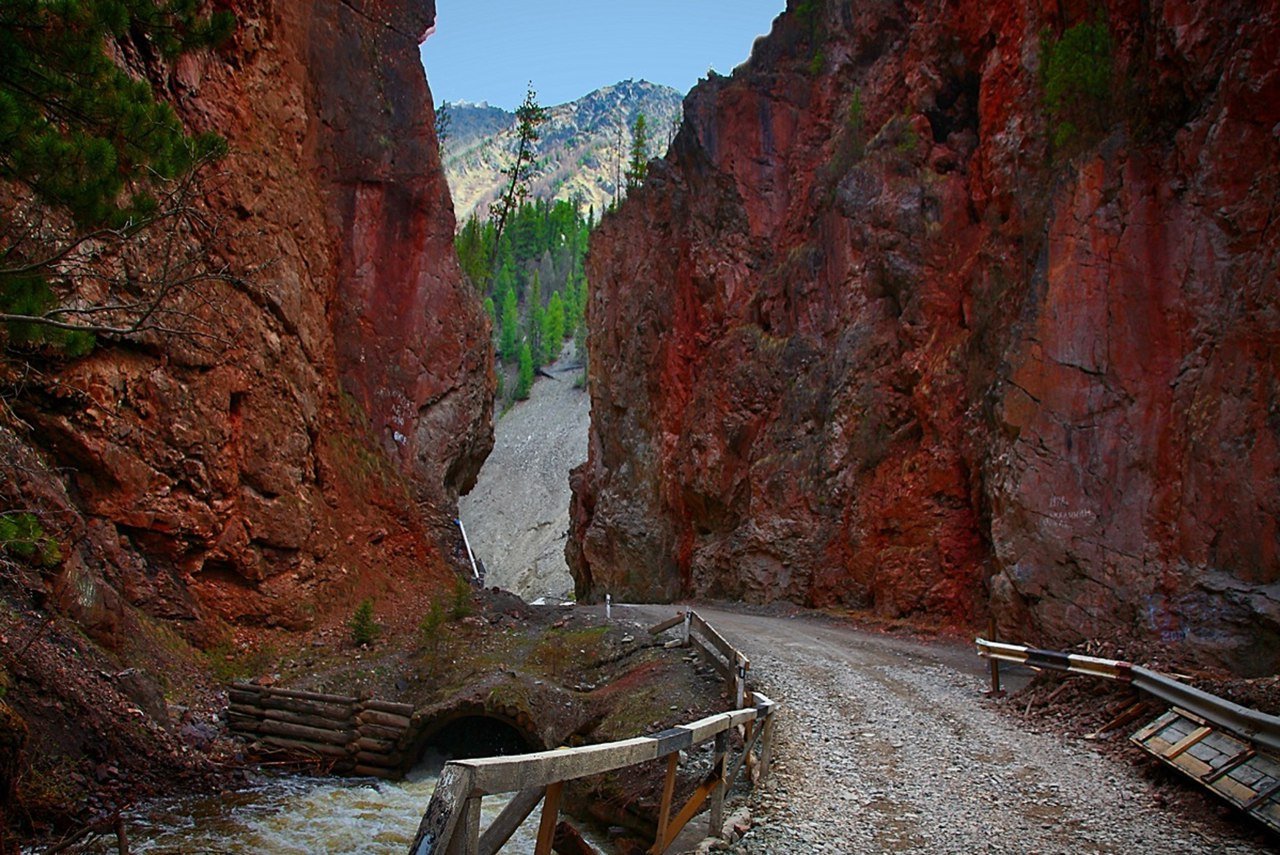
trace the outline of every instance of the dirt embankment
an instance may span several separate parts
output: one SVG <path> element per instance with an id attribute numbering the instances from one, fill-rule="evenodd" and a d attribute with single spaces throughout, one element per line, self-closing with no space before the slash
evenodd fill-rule
<path id="1" fill-rule="evenodd" d="M 563 554 L 568 534 L 570 492 L 568 477 L 570 470 L 585 461 L 591 404 L 587 392 L 577 384 L 583 369 L 570 348 L 564 357 L 544 371 L 548 376 L 537 378 L 528 400 L 517 404 L 499 418 L 495 426 L 495 447 L 483 466 L 475 488 L 459 502 L 459 511 L 476 554 L 487 567 L 486 584 L 514 592 L 528 601 L 544 598 L 555 603 L 570 596 L 574 586 Z"/>

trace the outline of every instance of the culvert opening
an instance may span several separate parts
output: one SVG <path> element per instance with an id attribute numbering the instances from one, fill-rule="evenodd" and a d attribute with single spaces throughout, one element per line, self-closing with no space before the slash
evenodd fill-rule
<path id="1" fill-rule="evenodd" d="M 480 757 L 512 755 L 540 750 L 541 746 L 520 729 L 505 721 L 491 716 L 467 715 L 447 721 L 427 735 L 423 744 L 423 751 L 432 750 L 446 759 L 468 759 Z"/>

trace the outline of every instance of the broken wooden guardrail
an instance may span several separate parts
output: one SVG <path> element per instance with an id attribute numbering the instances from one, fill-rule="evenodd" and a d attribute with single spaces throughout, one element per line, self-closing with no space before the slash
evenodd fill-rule
<path id="1" fill-rule="evenodd" d="M 995 661 L 1011 661 L 1037 668 L 1077 673 L 1125 682 L 1173 707 L 1130 737 L 1135 744 L 1197 781 L 1274 829 L 1280 832 L 1280 718 L 1247 708 L 1163 674 L 1130 663 L 977 639 L 979 654 Z"/>
<path id="2" fill-rule="evenodd" d="M 749 661 L 692 610 L 651 628 L 655 635 L 683 623 L 683 639 L 696 646 L 725 675 L 737 708 L 648 736 L 597 745 L 527 754 L 448 762 L 443 770 L 410 850 L 411 855 L 490 855 L 497 852 L 539 804 L 544 803 L 534 855 L 549 855 L 565 782 L 665 758 L 667 763 L 656 837 L 649 853 L 663 853 L 706 802 L 710 802 L 710 834 L 720 836 L 723 826 L 723 798 L 744 766 L 750 766 L 752 752 L 759 748 L 758 775 L 762 780 L 769 766 L 776 703 L 745 686 Z M 715 739 L 712 769 L 687 802 L 672 816 L 673 798 L 680 751 Z M 518 793 L 482 835 L 480 827 L 482 797 L 507 792 Z M 740 756 L 730 762 L 729 732 L 736 727 L 743 727 L 743 748 Z"/>

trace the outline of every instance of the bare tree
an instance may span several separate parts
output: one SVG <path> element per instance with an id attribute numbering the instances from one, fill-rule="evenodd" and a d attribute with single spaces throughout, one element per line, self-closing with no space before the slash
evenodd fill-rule
<path id="1" fill-rule="evenodd" d="M 0 311 L 0 322 L 6 323 L 10 345 L 41 342 L 44 330 L 121 340 L 155 334 L 212 339 L 216 336 L 197 316 L 215 306 L 202 286 L 217 280 L 239 285 L 226 263 L 213 263 L 209 247 L 217 243 L 223 221 L 210 215 L 200 203 L 205 190 L 202 178 L 215 158 L 204 159 L 178 178 L 166 181 L 153 176 L 152 185 L 158 192 L 157 204 L 151 212 L 121 224 L 80 231 L 64 214 L 31 198 L 16 207 L 14 215 L 0 224 L 0 281 L 13 290 L 26 280 L 47 285 L 47 299 L 32 299 L 18 310 Z"/>

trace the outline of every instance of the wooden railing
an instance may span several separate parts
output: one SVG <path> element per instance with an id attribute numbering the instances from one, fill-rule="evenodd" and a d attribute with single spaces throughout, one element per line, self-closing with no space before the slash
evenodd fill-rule
<path id="1" fill-rule="evenodd" d="M 681 643 L 693 644 L 724 675 L 735 709 L 650 735 L 604 744 L 519 755 L 448 762 L 444 768 L 410 851 L 411 855 L 490 855 L 497 852 L 542 801 L 543 807 L 534 855 L 549 855 L 565 782 L 665 758 L 667 762 L 655 840 L 649 853 L 663 853 L 704 804 L 710 803 L 710 835 L 719 836 L 723 830 L 723 797 L 744 767 L 756 766 L 758 781 L 768 772 L 776 703 L 758 692 L 751 692 L 745 683 L 749 661 L 692 610 L 651 628 L 653 635 L 683 624 Z M 713 740 L 715 745 L 712 768 L 687 801 L 672 815 L 679 751 Z M 484 796 L 510 792 L 518 793 L 482 834 L 480 830 L 481 802 Z M 744 729 L 741 755 L 731 758 L 729 732 L 736 727 Z"/>

